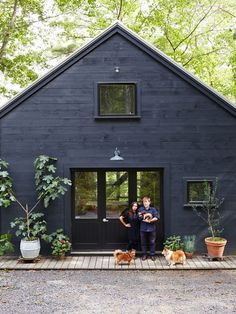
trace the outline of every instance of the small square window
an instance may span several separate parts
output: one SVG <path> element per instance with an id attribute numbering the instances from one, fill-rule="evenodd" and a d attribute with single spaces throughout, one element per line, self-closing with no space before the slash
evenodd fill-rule
<path id="1" fill-rule="evenodd" d="M 98 85 L 98 95 L 99 107 L 98 112 L 100 116 L 135 116 L 137 113 L 137 97 L 136 84 L 132 83 L 103 83 Z"/>
<path id="2" fill-rule="evenodd" d="M 190 203 L 203 203 L 206 199 L 205 193 L 204 193 L 206 186 L 210 187 L 212 190 L 212 181 L 188 181 L 187 184 L 187 202 Z"/>

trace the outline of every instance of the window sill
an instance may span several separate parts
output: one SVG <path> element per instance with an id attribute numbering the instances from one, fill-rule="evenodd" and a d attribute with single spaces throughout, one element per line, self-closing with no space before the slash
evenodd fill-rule
<path id="1" fill-rule="evenodd" d="M 203 204 L 201 203 L 189 203 L 182 205 L 187 208 L 190 207 L 194 206 L 199 207 L 203 207 Z"/>
<path id="2" fill-rule="evenodd" d="M 112 116 L 106 115 L 108 116 L 94 116 L 94 119 L 98 120 L 117 119 L 130 119 L 128 120 L 137 119 L 135 120 L 141 119 L 141 116 L 127 116 L 129 115 L 125 116 L 127 115 L 122 116 L 124 115 L 116 116 Z"/>

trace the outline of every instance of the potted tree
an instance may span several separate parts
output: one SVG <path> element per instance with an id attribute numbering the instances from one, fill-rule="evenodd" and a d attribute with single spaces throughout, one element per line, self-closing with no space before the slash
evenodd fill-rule
<path id="1" fill-rule="evenodd" d="M 0 182 L 1 186 L 0 193 L 0 206 L 7 207 L 13 202 L 16 202 L 23 211 L 25 217 L 17 217 L 11 224 L 11 228 L 17 228 L 16 235 L 22 237 L 20 246 L 22 257 L 28 259 L 33 259 L 38 256 L 40 249 L 40 244 L 39 237 L 44 235 L 46 231 L 46 222 L 43 218 L 44 214 L 33 212 L 42 200 L 45 208 L 47 208 L 51 202 L 63 195 L 67 190 L 67 186 L 71 185 L 71 181 L 69 179 L 60 177 L 55 175 L 56 170 L 55 163 L 58 159 L 44 155 L 40 155 L 34 160 L 35 176 L 35 185 L 38 196 L 33 206 L 29 207 L 28 203 L 24 206 L 16 195 L 13 189 L 13 181 L 8 172 L 8 163 L 5 161 L 0 159 Z"/>
<path id="2" fill-rule="evenodd" d="M 220 198 L 217 196 L 218 178 L 214 187 L 213 188 L 205 181 L 204 194 L 204 200 L 201 206 L 192 204 L 193 211 L 204 221 L 205 221 L 208 226 L 208 230 L 211 236 L 206 238 L 205 239 L 205 243 L 207 247 L 208 257 L 212 259 L 217 258 L 222 259 L 224 251 L 225 246 L 228 241 L 220 236 L 223 230 L 220 226 L 221 215 L 220 214 L 220 208 L 224 201 L 224 198 Z"/>

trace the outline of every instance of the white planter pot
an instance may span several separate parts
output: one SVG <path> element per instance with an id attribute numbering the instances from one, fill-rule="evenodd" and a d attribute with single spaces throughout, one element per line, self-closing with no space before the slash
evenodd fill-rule
<path id="1" fill-rule="evenodd" d="M 37 258 L 39 256 L 40 248 L 40 241 L 38 238 L 37 240 L 29 241 L 25 240 L 21 240 L 20 245 L 20 250 L 23 258 L 25 259 L 29 259 L 29 260 Z"/>

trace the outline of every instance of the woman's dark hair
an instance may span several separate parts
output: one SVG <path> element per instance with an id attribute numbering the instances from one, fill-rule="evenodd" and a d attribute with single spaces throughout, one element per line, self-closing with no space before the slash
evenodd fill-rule
<path id="1" fill-rule="evenodd" d="M 139 206 L 139 205 L 137 201 L 133 201 L 130 206 L 131 209 L 135 203 L 136 205 L 137 203 L 138 208 Z"/>

